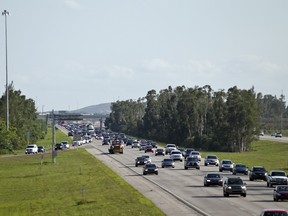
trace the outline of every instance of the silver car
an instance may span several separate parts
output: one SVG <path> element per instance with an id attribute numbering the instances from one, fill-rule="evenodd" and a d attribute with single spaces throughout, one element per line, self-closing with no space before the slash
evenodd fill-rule
<path id="1" fill-rule="evenodd" d="M 172 150 L 170 153 L 170 159 L 173 159 L 175 161 L 176 160 L 180 160 L 182 163 L 183 159 L 183 156 L 181 151 L 177 150 Z"/>

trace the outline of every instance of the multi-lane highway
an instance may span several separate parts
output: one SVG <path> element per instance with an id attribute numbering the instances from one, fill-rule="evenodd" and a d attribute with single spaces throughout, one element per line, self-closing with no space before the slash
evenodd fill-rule
<path id="1" fill-rule="evenodd" d="M 134 148 L 129 147 L 125 147 L 124 154 L 108 154 L 108 145 L 102 146 L 102 142 L 97 140 L 92 143 L 83 145 L 88 151 L 112 169 L 134 187 L 151 200 L 168 215 L 211 215 L 215 216 L 219 215 L 240 215 L 242 216 L 259 215 L 262 209 L 269 208 L 287 208 L 288 202 L 274 202 L 272 196 L 273 192 L 273 188 L 267 188 L 265 181 L 249 181 L 248 176 L 238 174 L 247 184 L 247 197 L 242 197 L 237 195 L 228 197 L 224 197 L 222 187 L 211 186 L 207 187 L 203 187 L 203 178 L 206 172 L 218 172 L 218 167 L 210 166 L 207 167 L 203 165 L 203 160 L 202 158 L 200 170 L 193 169 L 185 170 L 183 162 L 176 162 L 176 168 L 161 168 L 161 162 L 163 158 L 169 156 L 155 156 L 151 153 L 146 153 L 152 157 L 152 162 L 156 163 L 159 167 L 159 175 L 154 175 L 142 176 L 142 167 L 135 167 L 135 158 L 145 153 Z M 228 172 L 222 172 L 224 178 L 228 176 L 234 176 Z"/>

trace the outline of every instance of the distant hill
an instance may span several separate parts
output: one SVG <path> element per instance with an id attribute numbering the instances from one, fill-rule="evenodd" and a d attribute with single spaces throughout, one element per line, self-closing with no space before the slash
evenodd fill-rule
<path id="1" fill-rule="evenodd" d="M 111 103 L 101 103 L 103 104 L 93 105 L 79 109 L 71 111 L 73 113 L 90 114 L 98 114 L 105 115 L 110 114 L 111 110 Z"/>

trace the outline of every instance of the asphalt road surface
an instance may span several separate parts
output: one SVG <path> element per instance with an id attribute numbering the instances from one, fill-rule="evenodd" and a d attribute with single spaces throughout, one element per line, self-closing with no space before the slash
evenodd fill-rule
<path id="1" fill-rule="evenodd" d="M 231 195 L 228 197 L 224 197 L 222 187 L 213 186 L 207 187 L 203 187 L 203 178 L 206 172 L 218 172 L 218 167 L 214 166 L 204 166 L 202 158 L 200 170 L 192 169 L 184 170 L 184 162 L 176 162 L 175 168 L 161 168 L 161 162 L 165 156 L 156 156 L 152 153 L 146 153 L 152 157 L 152 162 L 157 164 L 159 168 L 159 175 L 152 175 L 142 176 L 142 166 L 135 167 L 135 158 L 144 154 L 144 152 L 137 149 L 133 149 L 129 146 L 124 148 L 124 154 L 108 154 L 108 145 L 102 146 L 102 141 L 97 140 L 89 144 L 85 144 L 83 147 L 113 170 L 136 189 L 152 201 L 167 215 L 211 215 L 215 216 L 238 215 L 244 216 L 259 215 L 262 209 L 269 208 L 282 208 L 287 209 L 288 201 L 276 202 L 273 201 L 273 188 L 268 188 L 265 181 L 249 181 L 248 176 L 238 174 L 247 184 L 247 197 L 243 197 L 236 195 Z M 224 178 L 228 176 L 234 176 L 229 172 L 222 172 Z"/>

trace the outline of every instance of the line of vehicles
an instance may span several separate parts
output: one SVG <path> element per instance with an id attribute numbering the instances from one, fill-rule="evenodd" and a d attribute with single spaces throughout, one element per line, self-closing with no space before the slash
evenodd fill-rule
<path id="1" fill-rule="evenodd" d="M 259 180 L 265 181 L 268 187 L 275 187 L 273 194 L 273 201 L 288 200 L 288 175 L 282 170 L 272 170 L 268 173 L 264 166 L 254 166 L 249 170 L 245 164 L 241 163 L 233 163 L 232 160 L 226 159 L 219 160 L 219 158 L 215 155 L 207 155 L 204 159 L 204 166 L 213 166 L 218 167 L 218 170 L 206 173 L 203 178 L 203 184 L 205 187 L 212 186 L 219 186 L 223 188 L 223 197 L 229 197 L 229 195 L 238 195 L 246 197 L 247 193 L 247 185 L 238 174 L 247 175 L 250 181 Z M 135 162 L 135 167 L 143 166 L 143 175 L 152 174 L 159 175 L 159 167 L 154 163 L 149 155 L 150 152 L 156 156 L 165 156 L 161 162 L 161 168 L 175 168 L 176 161 L 183 162 L 183 168 L 186 170 L 191 168 L 192 169 L 200 170 L 201 167 L 200 162 L 202 159 L 200 152 L 192 148 L 190 148 L 180 151 L 175 144 L 168 144 L 163 148 L 158 148 L 157 145 L 152 146 L 151 141 L 143 140 L 134 140 L 130 143 L 126 143 L 126 147 L 131 145 L 131 149 L 136 148 L 145 153 L 145 154 L 136 157 Z M 223 178 L 222 172 L 229 172 L 234 175 Z M 122 153 L 125 146 L 123 141 L 122 146 Z"/>

